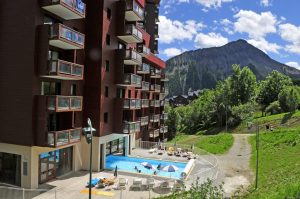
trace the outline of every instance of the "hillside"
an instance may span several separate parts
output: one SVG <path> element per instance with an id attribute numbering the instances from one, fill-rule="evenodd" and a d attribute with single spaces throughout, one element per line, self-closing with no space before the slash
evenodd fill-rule
<path id="1" fill-rule="evenodd" d="M 277 70 L 294 78 L 300 77 L 300 71 L 272 59 L 262 51 L 243 40 L 236 40 L 238 41 L 231 42 L 223 46 L 184 52 L 183 54 L 173 57 L 166 62 L 167 66 L 166 72 L 170 80 L 169 85 L 170 95 L 186 94 L 189 90 L 196 90 L 206 88 L 214 88 L 217 81 L 222 80 L 229 76 L 232 73 L 232 64 L 238 64 L 242 66 L 248 66 L 254 73 L 257 77 L 258 80 L 262 79 L 273 70 Z"/>

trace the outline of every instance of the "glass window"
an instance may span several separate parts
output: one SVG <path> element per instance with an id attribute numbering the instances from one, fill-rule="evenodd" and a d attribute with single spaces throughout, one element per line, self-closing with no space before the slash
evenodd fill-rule
<path id="1" fill-rule="evenodd" d="M 110 43 L 110 35 L 108 33 L 106 36 L 106 45 L 108 45 L 109 47 Z"/>
<path id="2" fill-rule="evenodd" d="M 104 123 L 108 123 L 108 112 L 105 112 L 104 115 Z"/>
<path id="3" fill-rule="evenodd" d="M 105 63 L 105 68 L 106 72 L 109 72 L 109 69 L 110 65 L 108 60 L 106 60 Z"/>
<path id="4" fill-rule="evenodd" d="M 105 97 L 109 97 L 109 87 L 107 86 L 105 86 Z"/>
<path id="5" fill-rule="evenodd" d="M 107 8 L 107 17 L 110 21 L 111 17 L 111 9 L 109 8 Z"/>

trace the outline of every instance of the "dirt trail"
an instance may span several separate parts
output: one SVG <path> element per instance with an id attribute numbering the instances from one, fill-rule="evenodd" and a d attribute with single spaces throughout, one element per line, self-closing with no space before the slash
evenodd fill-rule
<path id="1" fill-rule="evenodd" d="M 218 155 L 217 157 L 219 161 L 218 165 L 219 169 L 219 173 L 217 181 L 220 182 L 224 182 L 224 189 L 226 196 L 230 196 L 232 194 L 241 186 L 246 187 L 252 182 L 253 176 L 249 163 L 251 155 L 251 146 L 248 142 L 249 134 L 233 134 L 235 140 L 233 145 L 229 152 L 223 155 Z"/>

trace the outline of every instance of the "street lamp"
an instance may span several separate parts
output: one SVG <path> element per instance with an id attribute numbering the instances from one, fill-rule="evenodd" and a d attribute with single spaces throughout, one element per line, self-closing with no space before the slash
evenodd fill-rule
<path id="1" fill-rule="evenodd" d="M 89 184 L 89 199 L 91 199 L 91 195 L 92 181 L 92 146 L 93 132 L 94 132 L 97 130 L 93 128 L 92 125 L 90 118 L 88 118 L 87 121 L 88 127 L 83 128 L 83 130 L 87 143 L 90 144 L 90 167 Z"/>

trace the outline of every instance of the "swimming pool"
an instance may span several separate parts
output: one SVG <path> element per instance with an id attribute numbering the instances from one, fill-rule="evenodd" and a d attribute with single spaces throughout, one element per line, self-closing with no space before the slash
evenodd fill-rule
<path id="1" fill-rule="evenodd" d="M 157 176 L 166 177 L 170 177 L 170 173 L 172 178 L 180 179 L 181 178 L 181 174 L 184 170 L 187 164 L 187 163 L 176 162 L 157 160 L 140 158 L 124 156 L 118 156 L 110 155 L 106 157 L 106 169 L 110 169 L 111 170 L 115 169 L 116 165 L 118 168 L 118 170 L 131 172 L 136 173 L 135 167 L 136 165 L 140 171 L 141 169 L 141 174 L 148 174 L 153 175 L 154 170 L 148 169 L 141 165 L 142 162 L 147 162 L 151 164 L 156 168 L 160 163 L 163 167 L 171 164 L 179 168 L 180 169 L 175 172 L 171 173 L 158 170 L 156 170 L 157 172 Z"/>

